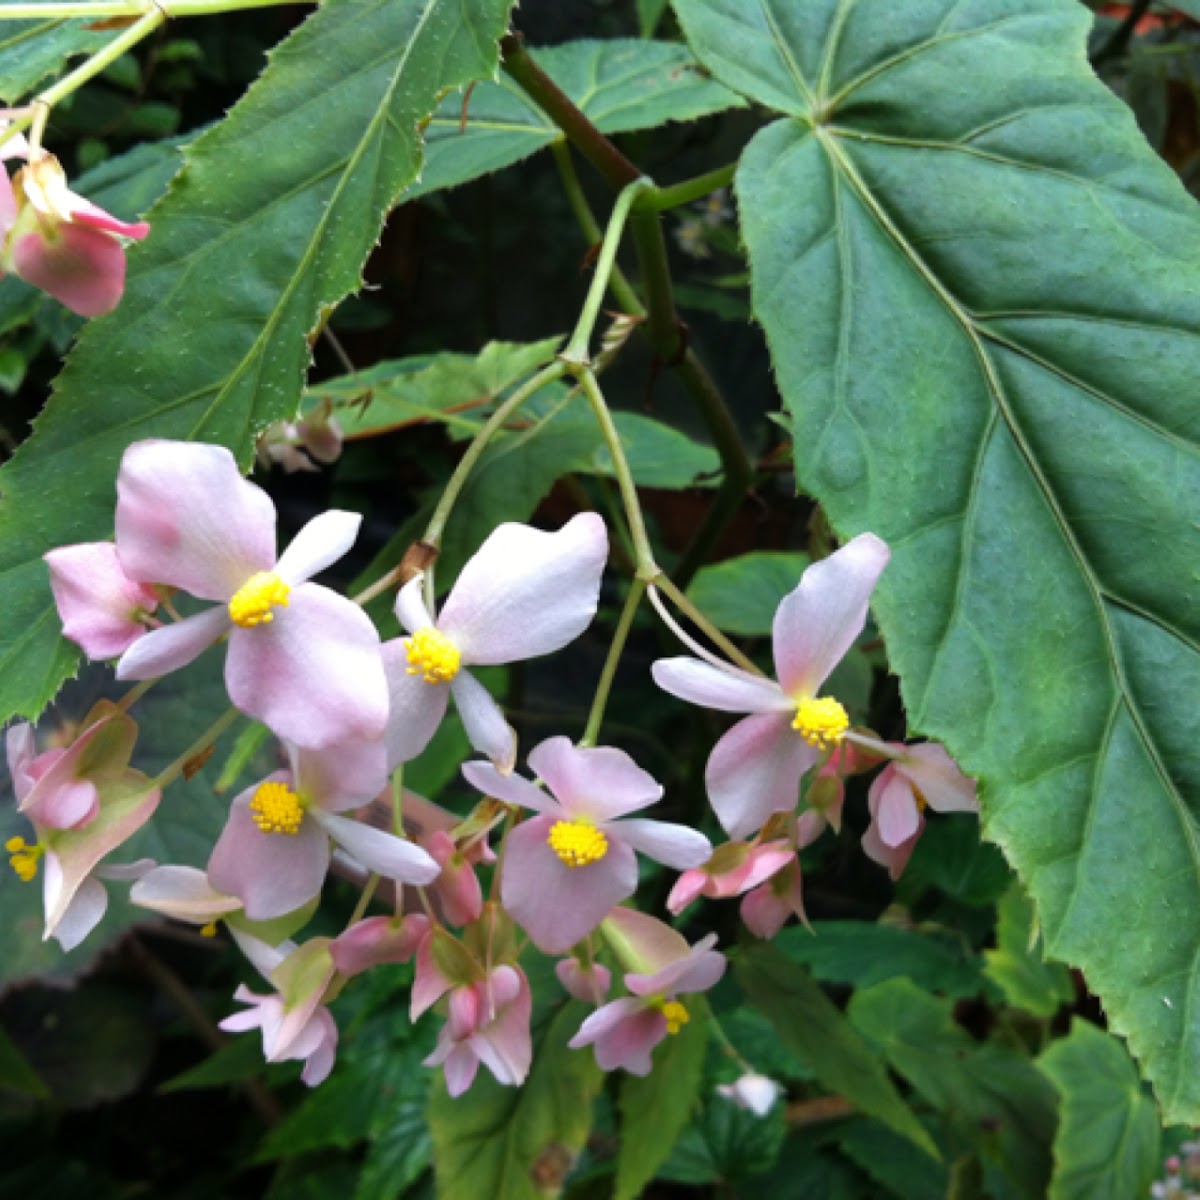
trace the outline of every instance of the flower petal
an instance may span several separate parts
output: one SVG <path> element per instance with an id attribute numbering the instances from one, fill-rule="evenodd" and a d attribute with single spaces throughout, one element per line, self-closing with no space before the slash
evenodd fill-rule
<path id="1" fill-rule="evenodd" d="M 819 752 L 794 731 L 786 715 L 759 714 L 747 717 L 733 726 L 716 744 L 706 766 L 706 786 L 714 809 L 730 838 L 743 838 L 757 831 L 772 813 L 791 810 L 798 803 L 800 778 L 817 760 Z"/>
<path id="2" fill-rule="evenodd" d="M 120 301 L 124 289 L 126 265 L 124 248 L 116 239 L 106 233 L 60 221 L 52 238 L 35 232 L 17 236 L 11 250 L 13 270 L 22 279 L 48 293 L 74 312 L 84 317 L 96 317 L 112 311 Z"/>
<path id="3" fill-rule="evenodd" d="M 312 519 L 300 530 L 276 563 L 275 572 L 291 586 L 305 582 L 345 555 L 353 545 L 362 522 L 362 515 L 338 510 L 329 510 Z"/>
<path id="4" fill-rule="evenodd" d="M 912 781 L 933 810 L 940 812 L 962 811 L 979 812 L 975 781 L 964 775 L 957 764 L 939 743 L 923 743 L 907 747 L 904 755 L 896 764 L 898 770 Z"/>
<path id="5" fill-rule="evenodd" d="M 422 674 L 409 674 L 407 650 L 403 639 L 397 638 L 382 644 L 381 655 L 389 696 L 389 715 L 384 735 L 389 769 L 416 758 L 428 745 L 444 716 L 451 688 L 447 683 L 427 681 Z"/>
<path id="6" fill-rule="evenodd" d="M 669 963 L 653 974 L 630 973 L 625 976 L 626 987 L 633 995 L 648 996 L 705 991 L 712 987 L 723 975 L 727 965 L 724 955 L 712 949 L 717 939 L 715 934 L 710 934 L 689 949 L 687 955 Z"/>
<path id="7" fill-rule="evenodd" d="M 557 650 L 581 634 L 596 614 L 601 576 L 608 555 L 608 542 L 603 520 L 593 512 L 576 515 L 555 534 L 514 523 L 500 524 L 463 568 L 439 616 L 438 627 L 454 639 L 468 664 L 498 664 L 539 656 Z"/>
<path id="8" fill-rule="evenodd" d="M 900 773 L 893 764 L 888 767 L 872 782 L 868 796 L 869 806 L 877 832 L 884 844 L 892 848 L 898 847 L 914 836 L 920 828 L 921 818 L 911 782 Z"/>
<path id="9" fill-rule="evenodd" d="M 870 596 L 891 555 L 886 543 L 871 533 L 859 535 L 831 555 L 806 569 L 797 588 L 782 600 L 773 622 L 773 645 L 777 674 L 785 692 L 793 696 L 813 696 L 854 642 L 865 624 Z"/>
<path id="10" fill-rule="evenodd" d="M 225 676 L 230 698 L 239 709 L 267 725 L 279 737 L 303 747 L 320 749 L 345 741 L 372 740 L 382 735 L 388 720 L 388 691 L 375 626 L 358 605 L 324 587 L 306 582 L 292 591 L 288 608 L 276 609 L 275 620 L 253 627 L 232 627 Z"/>
<path id="11" fill-rule="evenodd" d="M 395 604 L 395 613 L 402 626 L 411 633 L 434 624 L 433 620 L 424 603 L 422 588 L 424 575 L 418 574 L 400 589 Z"/>
<path id="12" fill-rule="evenodd" d="M 468 670 L 461 670 L 449 685 L 466 733 L 474 749 L 486 755 L 504 773 L 512 772 L 517 752 L 517 740 L 515 730 L 508 724 L 500 707 L 485 687 Z"/>
<path id="13" fill-rule="evenodd" d="M 621 842 L 611 840 L 605 858 L 581 867 L 567 867 L 546 842 L 555 817 L 540 815 L 516 827 L 509 836 L 501 880 L 501 895 L 504 908 L 526 931 L 537 946 L 548 954 L 564 953 L 594 929 L 616 904 L 634 893 L 637 883 L 637 866 L 633 851 Z"/>
<path id="14" fill-rule="evenodd" d="M 732 668 L 724 670 L 693 657 L 683 656 L 655 661 L 651 669 L 654 680 L 663 690 L 689 702 L 715 710 L 742 713 L 762 713 L 776 711 L 794 711 L 795 704 L 774 681 Z"/>
<path id="15" fill-rule="evenodd" d="M 552 816 L 555 820 L 568 819 L 567 815 L 552 795 L 536 786 L 521 776 L 503 774 L 491 763 L 469 761 L 461 767 L 463 775 L 472 786 L 485 795 L 541 813 Z"/>
<path id="16" fill-rule="evenodd" d="M 328 815 L 314 811 L 313 815 L 341 847 L 370 870 L 390 879 L 423 887 L 437 878 L 441 869 L 437 862 L 425 851 L 411 842 L 349 818 Z"/>
<path id="17" fill-rule="evenodd" d="M 295 788 L 314 805 L 328 812 L 340 812 L 363 805 L 374 799 L 387 786 L 388 774 L 385 746 L 380 739 L 369 741 L 344 742 L 319 751 L 299 748 L 295 751 Z"/>
<path id="18" fill-rule="evenodd" d="M 53 929 L 47 929 L 45 937 L 54 936 L 64 951 L 70 951 L 80 944 L 102 919 L 107 909 L 108 899 L 106 889 L 100 881 L 89 876 L 80 885 L 58 919 Z M 46 886 L 48 892 L 51 887 L 50 874 L 53 855 L 47 855 L 45 867 L 47 875 Z"/>
<path id="19" fill-rule="evenodd" d="M 125 450 L 117 480 L 116 545 L 123 568 L 131 578 L 148 583 L 168 584 L 205 599 L 226 602 L 254 573 L 270 570 L 275 562 L 275 507 L 265 492 L 242 477 L 232 454 L 223 447 L 205 444 L 144 439 Z"/>
<path id="20" fill-rule="evenodd" d="M 708 861 L 712 854 L 712 845 L 702 833 L 682 825 L 643 818 L 631 818 L 608 825 L 606 831 L 611 838 L 621 840 L 638 852 L 676 870 L 685 870 L 699 866 Z"/>
<path id="21" fill-rule="evenodd" d="M 242 904 L 238 898 L 220 892 L 213 888 L 205 872 L 189 866 L 166 865 L 155 868 L 140 878 L 131 889 L 130 900 L 136 905 L 156 911 L 177 919 L 203 925 L 226 913 L 241 910 Z"/>
<path id="22" fill-rule="evenodd" d="M 141 680 L 155 678 L 186 666 L 193 661 L 207 648 L 221 638 L 230 626 L 227 608 L 218 605 L 179 621 L 145 633 L 126 650 L 117 664 L 116 675 L 119 680 Z"/>
<path id="23" fill-rule="evenodd" d="M 625 1004 L 621 999 L 599 1010 L 585 1021 L 575 1039 L 569 1044 L 573 1046 L 586 1034 L 593 1044 L 597 1064 L 605 1071 L 622 1068 L 635 1075 L 646 1076 L 652 1069 L 652 1052 L 655 1046 L 667 1036 L 668 1026 L 665 1016 L 657 1009 L 632 1000 L 632 1006 L 623 1010 L 616 1021 L 611 1020 L 602 1031 L 592 1034 L 588 1030 L 588 1025 L 607 1009 Z"/>
<path id="24" fill-rule="evenodd" d="M 567 737 L 559 736 L 542 741 L 528 755 L 529 766 L 545 781 L 566 812 L 600 822 L 612 820 L 655 803 L 662 797 L 663 787 L 622 750 L 607 747 L 578 748 Z"/>

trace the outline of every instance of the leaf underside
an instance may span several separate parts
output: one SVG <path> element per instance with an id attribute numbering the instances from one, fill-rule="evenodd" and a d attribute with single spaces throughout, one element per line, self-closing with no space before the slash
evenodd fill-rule
<path id="1" fill-rule="evenodd" d="M 1072 0 L 810 0 L 675 0 L 692 49 L 717 78 L 784 115 L 755 135 L 735 181 L 753 274 L 753 299 L 794 424 L 797 477 L 846 536 L 871 528 L 894 548 L 875 604 L 914 730 L 940 738 L 981 783 L 985 828 L 1018 870 L 1038 906 L 1048 954 L 1079 966 L 1153 1082 L 1169 1121 L 1200 1121 L 1200 998 L 1200 761 L 1192 734 L 1200 681 L 1200 415 L 1191 396 L 1200 365 L 1200 223 L 1192 200 L 1142 140 L 1128 111 L 1093 75 L 1083 54 L 1089 14 Z"/>

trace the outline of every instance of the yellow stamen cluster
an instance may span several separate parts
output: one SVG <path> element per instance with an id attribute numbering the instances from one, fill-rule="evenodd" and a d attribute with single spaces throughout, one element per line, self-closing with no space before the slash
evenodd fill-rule
<path id="1" fill-rule="evenodd" d="M 668 1023 L 668 1034 L 673 1035 L 678 1033 L 682 1026 L 690 1022 L 690 1016 L 685 1006 L 677 1000 L 670 1000 L 661 1005 L 661 1010 Z"/>
<path id="2" fill-rule="evenodd" d="M 304 810 L 298 795 L 281 782 L 269 781 L 259 786 L 249 805 L 254 822 L 265 833 L 276 833 L 294 835 L 298 832 L 304 816 Z"/>
<path id="3" fill-rule="evenodd" d="M 40 844 L 30 845 L 20 836 L 9 838 L 5 843 L 5 850 L 10 854 L 10 866 L 21 881 L 29 883 L 36 875 L 38 862 L 45 852 Z"/>
<path id="4" fill-rule="evenodd" d="M 840 743 L 850 724 L 846 709 L 833 697 L 805 698 L 799 703 L 792 725 L 809 744 L 823 751 Z"/>
<path id="5" fill-rule="evenodd" d="M 218 931 L 218 926 L 215 918 L 200 928 L 200 935 L 207 938 L 212 938 L 216 936 Z"/>
<path id="6" fill-rule="evenodd" d="M 425 626 L 403 641 L 408 659 L 407 674 L 422 675 L 427 683 L 446 683 L 454 679 L 460 669 L 461 656 L 457 647 L 449 637 L 432 626 Z"/>
<path id="7" fill-rule="evenodd" d="M 290 587 L 275 572 L 258 572 L 245 582 L 229 601 L 228 608 L 230 619 L 238 626 L 248 628 L 273 621 L 273 607 L 289 605 Z"/>
<path id="8" fill-rule="evenodd" d="M 605 834 L 594 826 L 580 821 L 558 821 L 550 828 L 547 842 L 563 863 L 572 868 L 585 866 L 603 859 L 607 853 L 608 843 Z"/>

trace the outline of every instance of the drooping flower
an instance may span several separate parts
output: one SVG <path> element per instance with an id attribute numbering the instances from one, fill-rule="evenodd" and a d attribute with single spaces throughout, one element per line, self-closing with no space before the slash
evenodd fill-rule
<path id="1" fill-rule="evenodd" d="M 435 830 L 418 839 L 421 845 L 439 865 L 440 872 L 434 885 L 435 893 L 445 920 L 452 925 L 464 926 L 478 919 L 483 909 L 483 896 L 479 881 L 472 864 L 485 855 L 494 858 L 486 846 L 486 842 L 478 842 L 469 853 L 459 850 L 451 834 L 442 830 Z"/>
<path id="2" fill-rule="evenodd" d="M 704 866 L 686 871 L 678 878 L 667 899 L 667 909 L 676 916 L 700 896 L 719 899 L 737 896 L 757 886 L 780 870 L 794 857 L 794 851 L 785 839 L 752 845 L 742 842 L 730 842 L 718 847 Z"/>
<path id="3" fill-rule="evenodd" d="M 808 927 L 809 924 L 803 901 L 802 878 L 798 854 L 792 850 L 785 864 L 769 878 L 744 895 L 739 910 L 743 922 L 756 936 L 769 940 L 775 936 L 793 915 Z"/>
<path id="4" fill-rule="evenodd" d="M 266 493 L 242 477 L 231 453 L 220 446 L 151 440 L 134 443 L 125 451 L 117 481 L 116 547 L 124 572 L 138 581 L 172 586 L 218 605 L 143 635 L 124 653 L 116 669 L 120 679 L 147 679 L 183 667 L 224 635 L 229 635 L 224 678 L 233 704 L 293 744 L 314 748 L 380 737 L 387 722 L 388 703 L 378 635 L 370 619 L 352 601 L 308 580 L 342 556 L 352 545 L 362 518 L 355 514 L 331 510 L 309 521 L 278 560 L 275 549 L 275 509 Z"/>
<path id="5" fill-rule="evenodd" d="M 751 1112 L 758 1117 L 765 1117 L 784 1090 L 778 1082 L 756 1072 L 746 1072 L 731 1084 L 718 1084 L 715 1091 L 739 1107 Z"/>
<path id="6" fill-rule="evenodd" d="M 501 879 L 501 898 L 506 909 L 544 952 L 563 953 L 593 930 L 611 909 L 636 891 L 637 879 L 636 851 L 680 871 L 705 863 L 713 849 L 705 836 L 684 826 L 627 816 L 660 800 L 664 789 L 624 752 L 613 748 L 580 749 L 561 736 L 540 743 L 528 756 L 529 764 L 546 785 L 546 791 L 519 776 L 502 774 L 492 763 L 465 763 L 462 771 L 471 784 L 486 794 L 532 810 L 538 814 L 509 833 Z"/>
<path id="7" fill-rule="evenodd" d="M 419 885 L 430 883 L 441 870 L 435 860 L 415 844 L 340 814 L 371 801 L 386 783 L 385 750 L 380 741 L 346 744 L 321 751 L 306 750 L 286 743 L 291 766 L 241 793 L 232 804 L 229 818 L 208 861 L 208 877 L 217 889 L 240 898 L 251 920 L 271 919 L 296 909 L 318 894 L 329 867 L 331 839 L 355 860 L 386 878 Z"/>
<path id="8" fill-rule="evenodd" d="M 59 547 L 43 556 L 49 567 L 51 587 L 65 636 L 77 643 L 89 659 L 102 660 L 120 656 L 140 637 L 147 632 L 146 618 L 156 610 L 160 599 L 153 588 L 129 578 L 122 568 L 113 542 L 101 542 Z"/>
<path id="9" fill-rule="evenodd" d="M 872 534 L 862 534 L 805 571 L 797 588 L 781 602 L 773 621 L 773 651 L 779 683 L 727 665 L 718 666 L 689 656 L 657 661 L 652 668 L 654 679 L 662 689 L 693 703 L 723 711 L 752 714 L 735 724 L 716 744 L 706 767 L 706 786 L 716 814 L 731 837 L 742 838 L 760 828 L 772 812 L 789 811 L 797 804 L 800 778 L 820 759 L 822 753 L 839 745 L 849 726 L 848 714 L 835 698 L 818 695 L 822 684 L 851 646 L 865 623 L 870 595 L 890 556 L 887 546 Z"/>
<path id="10" fill-rule="evenodd" d="M 871 822 L 862 839 L 863 851 L 874 861 L 888 868 L 892 880 L 897 879 L 904 870 L 925 824 L 924 810 L 927 806 L 938 812 L 978 812 L 975 782 L 964 775 L 943 747 L 934 742 L 909 746 L 892 745 L 897 755 L 872 782 L 867 796 Z"/>
<path id="11" fill-rule="evenodd" d="M 125 239 L 141 240 L 150 232 L 147 222 L 123 222 L 70 190 L 60 163 L 54 156 L 42 151 L 18 171 L 11 182 L 5 174 L 0 180 L 0 222 L 7 234 L 0 249 L 0 267 L 47 292 L 80 316 L 95 317 L 113 310 L 122 298 L 125 280 Z"/>
<path id="12" fill-rule="evenodd" d="M 300 420 L 289 422 L 281 421 L 273 423 L 261 434 L 256 445 L 256 456 L 263 467 L 278 464 L 288 473 L 319 470 L 318 464 L 326 465 L 335 462 L 342 452 L 343 438 L 341 427 L 333 416 L 331 403 L 326 398 Z"/>
<path id="13" fill-rule="evenodd" d="M 377 916 L 357 921 L 331 942 L 330 949 L 334 963 L 340 974 L 349 977 L 384 963 L 404 963 L 411 960 L 429 931 L 429 919 L 423 914 L 397 914 L 393 917 Z"/>
<path id="14" fill-rule="evenodd" d="M 131 718 L 109 702 L 100 702 L 85 719 L 83 730 L 71 745 L 36 755 L 32 726 L 15 725 L 7 733 L 8 761 L 20 812 L 32 822 L 37 840 L 31 844 L 22 837 L 11 837 L 5 844 L 12 868 L 21 880 L 30 882 L 42 868 L 45 921 L 44 938 L 55 937 L 67 951 L 79 944 L 103 917 L 109 900 L 102 880 L 134 880 L 154 865 L 150 859 L 127 864 L 107 864 L 102 861 L 137 832 L 150 819 L 162 795 L 143 774 L 128 767 L 137 729 Z"/>
<path id="15" fill-rule="evenodd" d="M 395 612 L 410 636 L 385 643 L 383 650 L 392 706 L 386 735 L 390 768 L 416 757 L 430 741 L 445 712 L 451 692 L 472 745 L 506 772 L 512 769 L 516 753 L 515 735 L 489 693 L 465 667 L 508 663 L 544 655 L 559 649 L 581 634 L 595 615 L 608 546 L 603 520 L 594 513 L 577 514 L 555 534 L 514 523 L 500 524 L 463 568 L 435 621 L 421 598 L 422 576 L 415 577 L 400 590 Z"/>
<path id="16" fill-rule="evenodd" d="M 647 915 L 618 907 L 608 917 L 602 929 L 622 960 L 639 959 L 645 964 L 645 971 L 625 973 L 624 982 L 631 995 L 606 1004 L 589 1016 L 568 1044 L 572 1049 L 592 1044 L 598 1065 L 605 1071 L 621 1068 L 640 1076 L 652 1071 L 652 1049 L 669 1034 L 676 1034 L 691 1018 L 679 995 L 706 991 L 720 980 L 727 965 L 723 955 L 712 949 L 717 937 L 711 933 L 692 947 L 674 930 Z"/>

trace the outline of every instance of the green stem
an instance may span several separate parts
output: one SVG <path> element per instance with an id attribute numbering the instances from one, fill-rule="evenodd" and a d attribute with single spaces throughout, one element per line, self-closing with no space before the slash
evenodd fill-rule
<path id="1" fill-rule="evenodd" d="M 716 645 L 734 662 L 748 672 L 762 676 L 762 670 L 740 650 L 714 625 L 701 612 L 669 577 L 660 572 L 648 582 L 667 595 L 678 608 Z"/>
<path id="2" fill-rule="evenodd" d="M 380 882 L 381 878 L 378 873 L 373 873 L 368 877 L 354 909 L 347 923 L 347 929 L 361 920 Z"/>
<path id="3" fill-rule="evenodd" d="M 638 211 L 660 212 L 687 204 L 699 199 L 732 183 L 737 167 L 735 162 L 673 185 L 658 187 L 640 197 L 634 208 Z"/>
<path id="4" fill-rule="evenodd" d="M 163 677 L 154 677 L 139 682 L 121 697 L 117 704 L 118 708 L 126 712 Z"/>
<path id="5" fill-rule="evenodd" d="M 392 819 L 393 833 L 400 837 L 404 837 L 403 824 L 403 763 L 393 773 L 391 781 L 392 805 Z"/>
<path id="6" fill-rule="evenodd" d="M 614 469 L 630 529 L 635 555 L 636 577 L 649 582 L 661 574 L 654 557 L 645 526 L 640 502 L 620 437 L 607 404 L 592 371 L 586 366 L 579 369 L 577 377 L 593 411 L 613 461 Z"/>
<path id="7" fill-rule="evenodd" d="M 605 661 L 584 732 L 578 744 L 581 748 L 595 746 L 617 667 L 638 607 L 647 586 L 644 579 L 636 576 L 632 582 Z"/>
<path id="8" fill-rule="evenodd" d="M 187 764 L 214 742 L 241 714 L 237 708 L 231 707 L 219 718 L 194 742 L 190 746 L 151 781 L 151 788 L 163 789 L 176 779 L 183 771 Z"/>
<path id="9" fill-rule="evenodd" d="M 603 238 L 593 277 L 579 320 L 567 346 L 560 355 L 561 360 L 573 365 L 588 363 L 588 348 L 615 262 L 616 253 L 631 206 L 639 194 L 652 186 L 648 180 L 638 179 L 624 188 L 618 196 Z"/>

